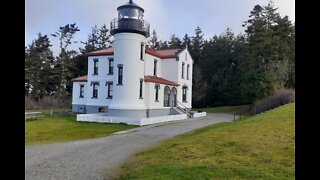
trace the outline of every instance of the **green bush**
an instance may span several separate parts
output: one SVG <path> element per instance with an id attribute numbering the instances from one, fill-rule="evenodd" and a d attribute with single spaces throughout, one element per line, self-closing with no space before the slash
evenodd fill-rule
<path id="1" fill-rule="evenodd" d="M 286 104 L 294 102 L 295 96 L 295 90 L 291 89 L 279 89 L 272 95 L 266 97 L 266 98 L 259 100 L 258 100 L 252 105 L 251 110 L 250 109 L 251 114 L 258 114 L 283 105 Z"/>
<path id="2" fill-rule="evenodd" d="M 55 96 L 46 96 L 41 99 L 37 101 L 32 98 L 29 96 L 25 96 L 25 109 L 28 110 L 37 110 L 41 109 L 60 108 L 71 108 L 71 97 L 67 97 L 63 98 Z"/>

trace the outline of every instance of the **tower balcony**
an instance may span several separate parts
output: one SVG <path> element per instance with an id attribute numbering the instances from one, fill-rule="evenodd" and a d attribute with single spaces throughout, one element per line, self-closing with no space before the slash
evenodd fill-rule
<path id="1" fill-rule="evenodd" d="M 128 18 L 124 18 L 118 19 L 116 18 L 111 21 L 110 32 L 110 34 L 113 35 L 117 33 L 126 32 L 133 33 L 137 33 L 145 36 L 146 38 L 150 36 L 150 24 L 147 22 L 143 20 L 139 19 Z"/>

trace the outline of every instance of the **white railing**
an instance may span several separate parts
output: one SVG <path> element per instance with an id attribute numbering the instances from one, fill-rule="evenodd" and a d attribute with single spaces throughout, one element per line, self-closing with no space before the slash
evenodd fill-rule
<path id="1" fill-rule="evenodd" d="M 189 118 L 192 118 L 193 116 L 193 112 L 190 112 L 192 111 L 188 109 L 185 105 L 178 101 L 177 102 L 177 108 L 184 113 L 187 114 Z"/>
<path id="2" fill-rule="evenodd" d="M 34 119 L 38 118 L 43 117 L 42 113 L 40 112 L 25 112 L 25 120 L 28 119 Z"/>

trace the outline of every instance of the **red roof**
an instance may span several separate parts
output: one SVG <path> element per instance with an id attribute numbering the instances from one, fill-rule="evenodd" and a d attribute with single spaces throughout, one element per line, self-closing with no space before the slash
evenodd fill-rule
<path id="1" fill-rule="evenodd" d="M 87 76 L 80 76 L 82 77 L 78 77 L 71 80 L 73 82 L 87 82 Z"/>
<path id="2" fill-rule="evenodd" d="M 114 48 L 108 48 L 106 49 L 105 49 L 94 51 L 87 53 L 88 56 L 99 56 L 110 55 L 114 55 Z"/>
<path id="3" fill-rule="evenodd" d="M 166 79 L 155 76 L 145 76 L 145 77 L 144 81 L 146 82 L 150 82 L 163 84 L 173 86 L 180 86 L 180 85 L 174 82 L 170 81 Z M 73 82 L 87 82 L 87 76 L 80 76 L 82 77 L 78 77 L 71 80 Z"/>
<path id="4" fill-rule="evenodd" d="M 164 50 L 157 50 L 156 52 L 162 56 L 162 59 L 171 58 L 175 58 L 177 53 L 181 50 L 179 49 L 168 49 Z"/>
<path id="5" fill-rule="evenodd" d="M 155 76 L 145 76 L 145 77 L 144 81 L 146 82 L 150 82 L 163 84 L 173 86 L 180 86 L 180 85 L 174 82 L 167 80 L 166 79 Z"/>
<path id="6" fill-rule="evenodd" d="M 180 49 L 175 49 L 159 50 L 155 50 L 151 48 L 146 48 L 146 53 L 162 59 L 175 58 Z M 106 49 L 99 50 L 97 51 L 93 51 L 86 54 L 89 56 L 99 56 L 110 55 L 114 55 L 114 48 L 108 48 Z"/>

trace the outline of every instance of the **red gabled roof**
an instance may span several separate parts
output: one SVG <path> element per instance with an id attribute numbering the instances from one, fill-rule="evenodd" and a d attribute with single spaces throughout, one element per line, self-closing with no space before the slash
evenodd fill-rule
<path id="1" fill-rule="evenodd" d="M 144 81 L 146 82 L 150 82 L 163 84 L 173 86 L 180 86 L 180 85 L 174 82 L 170 81 L 166 79 L 155 76 L 145 76 L 145 77 Z"/>
<path id="2" fill-rule="evenodd" d="M 167 49 L 165 50 L 157 50 L 156 52 L 162 56 L 162 59 L 172 58 L 176 58 L 177 53 L 182 49 Z"/>
<path id="3" fill-rule="evenodd" d="M 99 56 L 110 55 L 114 55 L 114 48 L 108 48 L 106 49 L 105 49 L 94 51 L 87 53 L 88 56 Z"/>
<path id="4" fill-rule="evenodd" d="M 71 80 L 73 82 L 87 82 L 87 76 L 80 76 L 82 77 L 78 77 Z"/>
<path id="5" fill-rule="evenodd" d="M 146 48 L 145 52 L 148 54 L 149 54 L 162 59 L 175 58 L 177 54 L 180 50 L 181 49 L 175 49 L 159 50 L 155 50 L 151 48 Z M 99 56 L 110 55 L 114 55 L 114 48 L 108 48 L 106 49 L 99 50 L 97 51 L 93 51 L 86 54 L 89 56 Z"/>

